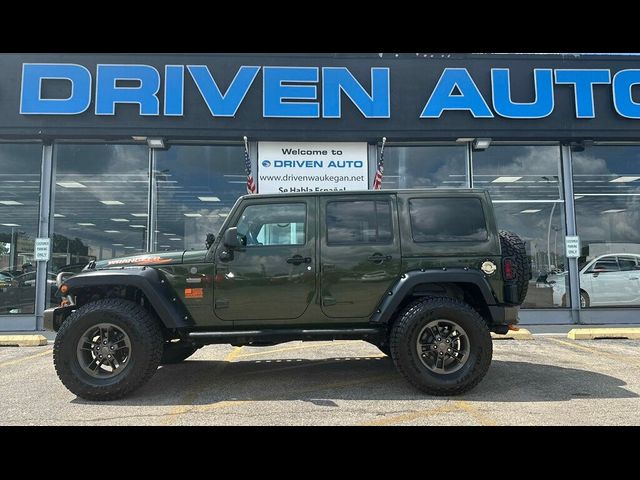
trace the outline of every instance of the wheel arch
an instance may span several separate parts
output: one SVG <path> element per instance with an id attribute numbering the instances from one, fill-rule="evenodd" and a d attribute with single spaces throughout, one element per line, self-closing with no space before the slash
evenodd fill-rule
<path id="1" fill-rule="evenodd" d="M 423 271 L 413 271 L 403 274 L 396 284 L 387 291 L 371 318 L 371 323 L 391 324 L 398 313 L 416 298 L 430 296 L 443 296 L 457 299 L 471 305 L 489 324 L 494 320 L 489 306 L 497 302 L 489 284 L 483 274 L 474 271 L 462 270 L 425 270 Z"/>
<path id="2" fill-rule="evenodd" d="M 99 270 L 81 273 L 64 281 L 69 288 L 68 294 L 75 297 L 77 306 L 82 305 L 100 298 L 122 298 L 136 302 L 151 312 L 166 329 L 176 329 L 192 326 L 194 322 L 185 306 L 170 284 L 156 269 L 144 267 L 108 270 Z"/>

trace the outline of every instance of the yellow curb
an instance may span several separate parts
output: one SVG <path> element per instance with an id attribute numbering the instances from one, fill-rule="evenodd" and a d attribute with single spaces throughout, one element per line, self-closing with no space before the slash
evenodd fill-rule
<path id="1" fill-rule="evenodd" d="M 623 339 L 640 339 L 640 328 L 588 328 L 586 329 L 573 329 L 568 332 L 567 337 L 568 339 L 577 340 L 588 340 L 612 338 Z"/>
<path id="2" fill-rule="evenodd" d="M 517 331 L 510 331 L 506 334 L 502 335 L 491 333 L 492 339 L 497 340 L 504 340 L 508 339 L 521 340 L 533 340 L 534 338 L 530 331 L 526 329 L 520 329 Z"/>
<path id="3" fill-rule="evenodd" d="M 42 335 L 0 335 L 0 346 L 45 346 L 48 342 L 46 337 Z"/>

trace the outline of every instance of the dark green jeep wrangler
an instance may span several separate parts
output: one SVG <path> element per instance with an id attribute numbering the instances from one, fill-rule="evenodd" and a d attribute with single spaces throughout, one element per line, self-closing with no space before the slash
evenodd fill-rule
<path id="1" fill-rule="evenodd" d="M 498 232 L 489 194 L 481 190 L 398 190 L 243 196 L 237 201 L 216 239 L 209 238 L 206 250 L 148 254 L 89 263 L 81 273 L 60 280 L 59 293 L 64 299 L 60 307 L 45 311 L 45 328 L 58 331 L 54 347 L 54 365 L 61 380 L 70 391 L 85 399 L 106 400 L 121 398 L 146 382 L 161 364 L 181 362 L 205 344 L 264 346 L 296 340 L 356 339 L 371 342 L 392 358 L 400 373 L 417 388 L 432 395 L 455 395 L 473 388 L 488 371 L 492 355 L 491 331 L 504 334 L 517 321 L 518 309 L 525 297 L 530 273 L 523 242 L 511 232 Z"/>

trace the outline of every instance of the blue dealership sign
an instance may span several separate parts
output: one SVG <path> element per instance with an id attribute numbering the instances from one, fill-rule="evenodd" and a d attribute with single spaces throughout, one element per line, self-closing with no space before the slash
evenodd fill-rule
<path id="1" fill-rule="evenodd" d="M 247 134 L 292 141 L 304 135 L 323 140 L 371 140 L 385 136 L 393 140 L 445 139 L 484 136 L 496 138 L 637 138 L 640 128 L 634 120 L 640 119 L 640 60 L 633 56 L 589 57 L 557 55 L 499 55 L 453 54 L 447 59 L 371 54 L 264 55 L 188 54 L 121 55 L 117 54 L 6 54 L 0 55 L 0 133 L 46 136 L 99 134 L 108 136 L 157 135 L 216 138 L 242 137 Z"/>
<path id="2" fill-rule="evenodd" d="M 390 68 L 371 68 L 371 92 L 367 91 L 346 67 L 322 67 L 322 114 L 318 97 L 319 67 L 240 66 L 226 91 L 222 92 L 207 65 L 185 65 L 212 117 L 234 117 L 261 69 L 263 76 L 262 99 L 262 117 L 270 118 L 341 118 L 342 92 L 354 104 L 364 119 L 390 118 Z M 496 115 L 512 119 L 542 119 L 554 112 L 554 84 L 570 85 L 574 88 L 576 118 L 594 118 L 593 86 L 611 84 L 611 71 L 602 69 L 533 69 L 533 102 L 515 102 L 511 97 L 510 68 L 491 68 L 491 110 L 467 68 L 445 68 L 423 109 L 420 118 L 440 118 L 445 111 L 460 110 L 467 111 L 475 118 L 492 118 Z M 72 64 L 23 64 L 20 113 L 32 115 L 75 115 L 83 113 L 91 102 L 91 74 L 85 66 Z M 160 116 L 160 72 L 151 65 L 120 65 L 98 64 L 95 76 L 95 115 L 114 115 L 118 104 L 132 103 L 139 105 L 139 115 Z M 640 83 L 640 68 L 617 71 L 613 79 L 613 98 L 616 111 L 621 117 L 640 119 L 640 104 L 633 101 L 631 87 Z M 164 115 L 182 116 L 184 111 L 185 68 L 181 65 L 166 65 L 165 70 Z M 55 79 L 69 81 L 72 94 L 66 99 L 42 98 L 42 82 Z M 118 81 L 135 81 L 137 86 L 118 86 Z"/>

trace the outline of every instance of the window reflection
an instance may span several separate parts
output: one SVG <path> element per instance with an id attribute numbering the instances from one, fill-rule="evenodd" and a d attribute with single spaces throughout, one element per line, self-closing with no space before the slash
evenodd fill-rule
<path id="1" fill-rule="evenodd" d="M 388 244 L 393 242 L 393 231 L 391 215 L 391 206 L 388 200 L 377 200 L 375 201 L 342 201 L 328 202 L 326 208 L 327 243 L 330 245 L 349 244 Z"/>
<path id="2" fill-rule="evenodd" d="M 238 197 L 246 193 L 246 175 L 244 171 L 244 148 L 240 146 L 173 145 L 167 150 L 156 152 L 157 222 L 154 240 L 154 250 L 160 251 L 177 250 L 198 250 L 204 248 L 207 233 L 218 234 L 220 228 Z"/>
<path id="3" fill-rule="evenodd" d="M 573 152 L 572 157 L 574 177 L 574 195 L 577 227 L 581 243 L 581 255 L 579 259 L 581 299 L 584 307 L 607 306 L 640 306 L 640 275 L 634 266 L 640 256 L 640 146 L 586 146 L 584 152 Z"/>
<path id="4" fill-rule="evenodd" d="M 35 263 L 33 257 L 34 243 L 37 236 L 39 203 L 40 175 L 42 148 L 41 144 L 0 144 L 0 213 L 0 314 L 23 314 L 34 313 L 35 293 Z"/>
<path id="5" fill-rule="evenodd" d="M 564 217 L 564 205 L 560 173 L 560 146 L 539 145 L 523 146 L 493 144 L 488 150 L 473 152 L 473 185 L 477 188 L 489 189 L 493 202 L 496 220 L 500 229 L 513 231 L 524 240 L 532 271 L 528 292 L 523 308 L 546 308 L 566 306 L 568 286 L 567 264 L 564 252 L 565 222 Z"/>
<path id="6" fill-rule="evenodd" d="M 286 204 L 254 205 L 246 207 L 237 225 L 237 232 L 245 237 L 247 247 L 255 246 L 286 245 L 305 245 L 306 204 Z"/>
<path id="7" fill-rule="evenodd" d="M 417 242 L 444 241 L 484 241 L 488 237 L 481 201 L 476 198 L 469 199 L 459 198 L 428 198 L 424 199 L 409 199 L 410 218 L 413 240 Z M 451 215 L 451 211 L 456 212 L 455 218 Z"/>
<path id="8" fill-rule="evenodd" d="M 56 144 L 53 149 L 57 172 L 54 183 L 55 209 L 54 213 L 53 250 L 50 268 L 53 272 L 64 271 L 78 271 L 91 260 L 99 260 L 143 252 L 146 246 L 148 182 L 148 148 L 144 145 Z"/>
<path id="9" fill-rule="evenodd" d="M 384 150 L 384 173 L 382 185 L 382 189 L 409 188 L 463 188 L 467 186 L 467 147 L 463 145 L 452 145 L 450 146 L 387 146 Z"/>

